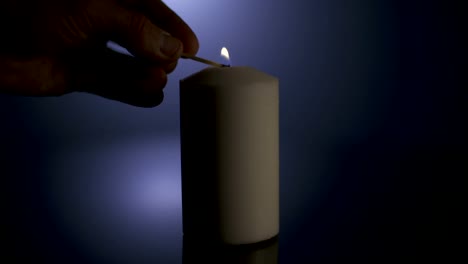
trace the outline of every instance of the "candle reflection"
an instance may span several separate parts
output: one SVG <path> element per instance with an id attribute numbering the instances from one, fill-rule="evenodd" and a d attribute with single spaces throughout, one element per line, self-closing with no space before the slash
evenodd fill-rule
<path id="1" fill-rule="evenodd" d="M 183 264 L 208 263 L 239 264 L 278 264 L 278 248 L 279 238 L 277 236 L 269 240 L 253 244 L 243 245 L 231 245 L 219 243 L 212 241 L 207 241 L 200 238 L 191 238 L 184 236 L 183 241 Z"/>

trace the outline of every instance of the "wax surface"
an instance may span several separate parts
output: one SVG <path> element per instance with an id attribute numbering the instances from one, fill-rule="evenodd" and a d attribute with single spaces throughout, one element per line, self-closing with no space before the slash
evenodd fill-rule
<path id="1" fill-rule="evenodd" d="M 183 216 L 184 235 L 200 236 L 217 239 L 230 244 L 245 244 L 259 242 L 275 236 L 279 231 L 279 141 L 278 112 L 279 108 L 278 79 L 250 67 L 233 67 L 229 68 L 208 68 L 180 81 L 182 184 Z"/>

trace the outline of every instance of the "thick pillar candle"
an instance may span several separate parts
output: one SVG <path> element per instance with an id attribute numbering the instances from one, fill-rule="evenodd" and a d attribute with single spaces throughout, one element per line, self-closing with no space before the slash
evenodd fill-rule
<path id="1" fill-rule="evenodd" d="M 183 217 L 183 235 L 217 240 L 230 244 L 247 244 L 262 241 L 276 236 L 279 231 L 279 90 L 278 79 L 255 69 L 248 67 L 230 67 L 220 68 L 212 67 L 201 71 L 180 81 L 182 189 Z"/>

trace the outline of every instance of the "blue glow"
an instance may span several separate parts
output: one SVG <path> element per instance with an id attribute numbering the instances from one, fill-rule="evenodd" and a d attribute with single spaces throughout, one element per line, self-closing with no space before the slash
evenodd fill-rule
<path id="1" fill-rule="evenodd" d="M 136 260 L 141 257 L 148 258 L 148 251 L 153 258 L 168 251 L 174 251 L 181 247 L 182 228 L 181 223 L 181 196 L 179 140 L 177 136 L 159 136 L 154 139 L 147 138 L 130 140 L 126 139 L 103 144 L 90 144 L 57 150 L 50 162 L 50 203 L 55 207 L 58 221 L 67 234 L 76 241 L 91 254 L 108 258 Z"/>

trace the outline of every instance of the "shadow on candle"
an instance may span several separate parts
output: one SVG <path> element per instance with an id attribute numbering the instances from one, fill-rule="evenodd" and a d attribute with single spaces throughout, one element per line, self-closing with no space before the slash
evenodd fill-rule
<path id="1" fill-rule="evenodd" d="M 278 249 L 279 237 L 276 236 L 268 240 L 252 244 L 244 245 L 231 245 L 212 241 L 201 238 L 192 237 L 188 236 L 184 236 L 183 241 L 183 264 L 208 263 L 241 264 L 274 264 L 278 263 Z"/>

